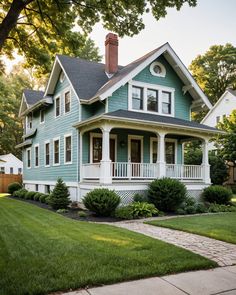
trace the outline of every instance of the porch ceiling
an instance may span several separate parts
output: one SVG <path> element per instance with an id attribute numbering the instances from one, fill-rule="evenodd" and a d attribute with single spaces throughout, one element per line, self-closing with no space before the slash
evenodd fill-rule
<path id="1" fill-rule="evenodd" d="M 125 110 L 118 110 L 113 112 L 107 113 L 94 117 L 88 119 L 77 123 L 72 126 L 81 129 L 86 126 L 92 125 L 96 126 L 96 124 L 101 123 L 105 121 L 109 121 L 112 126 L 114 122 L 114 128 L 122 128 L 122 123 L 125 127 L 125 123 L 130 125 L 135 124 L 137 127 L 142 125 L 149 129 L 150 131 L 154 132 L 157 127 L 164 129 L 170 134 L 173 130 L 182 132 L 187 131 L 194 131 L 194 133 L 209 135 L 210 136 L 224 132 L 215 128 L 192 121 L 189 121 L 173 117 L 165 116 Z"/>

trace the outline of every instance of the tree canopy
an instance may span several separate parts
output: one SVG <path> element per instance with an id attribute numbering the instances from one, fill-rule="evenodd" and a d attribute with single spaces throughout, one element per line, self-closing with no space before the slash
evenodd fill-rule
<path id="1" fill-rule="evenodd" d="M 197 0 L 170 0 L 166 1 L 154 0 L 119 0 L 115 1 L 111 0 L 48 0 L 2 0 L 0 6 L 0 52 L 11 58 L 14 49 L 17 49 L 17 53 L 25 56 L 28 66 L 37 66 L 38 70 L 47 73 L 51 65 L 51 58 L 55 53 L 68 54 L 88 58 L 99 62 L 100 58 L 98 51 L 93 42 L 87 37 L 96 23 L 101 22 L 104 27 L 117 33 L 121 36 L 127 35 L 131 36 L 136 34 L 144 28 L 142 15 L 150 10 L 157 20 L 163 17 L 167 14 L 167 8 L 172 7 L 180 10 L 184 3 L 195 7 Z M 75 31 L 76 25 L 79 31 Z"/>

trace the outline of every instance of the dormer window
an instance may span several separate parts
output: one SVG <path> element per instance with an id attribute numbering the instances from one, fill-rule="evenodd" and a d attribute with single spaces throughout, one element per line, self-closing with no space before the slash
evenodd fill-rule
<path id="1" fill-rule="evenodd" d="M 152 75 L 160 77 L 165 77 L 166 75 L 166 70 L 164 66 L 159 62 L 155 62 L 151 64 L 150 67 L 150 71 Z"/>

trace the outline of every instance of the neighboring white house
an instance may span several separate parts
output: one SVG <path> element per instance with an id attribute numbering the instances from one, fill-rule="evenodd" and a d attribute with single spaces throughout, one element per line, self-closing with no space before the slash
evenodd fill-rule
<path id="1" fill-rule="evenodd" d="M 23 170 L 23 162 L 16 157 L 12 154 L 10 153 L 11 154 L 1 155 L 0 156 L 0 173 L 5 174 L 22 174 Z"/>
<path id="2" fill-rule="evenodd" d="M 207 114 L 201 122 L 202 124 L 214 127 L 219 123 L 217 122 L 222 122 L 224 117 L 228 117 L 236 107 L 236 90 L 228 89 L 226 89 L 226 90 L 213 107 Z M 213 142 L 209 144 L 209 150 L 213 150 L 217 148 L 214 146 L 214 142 Z"/>

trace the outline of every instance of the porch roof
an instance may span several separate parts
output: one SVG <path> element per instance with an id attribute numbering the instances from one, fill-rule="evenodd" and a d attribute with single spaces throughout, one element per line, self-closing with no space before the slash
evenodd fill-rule
<path id="1" fill-rule="evenodd" d="M 205 125 L 192 121 L 185 120 L 173 117 L 146 113 L 133 111 L 123 110 L 121 109 L 116 111 L 102 114 L 102 115 L 92 117 L 83 121 L 78 122 L 73 126 L 78 128 L 86 125 L 90 123 L 94 123 L 101 120 L 108 120 L 113 121 L 117 120 L 120 122 L 126 122 L 126 123 L 130 122 L 134 123 L 134 122 L 146 124 L 149 124 L 153 126 L 167 127 L 179 128 L 179 127 L 183 128 L 190 130 L 196 129 L 207 133 L 226 133 L 216 128 Z"/>

